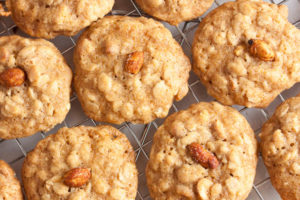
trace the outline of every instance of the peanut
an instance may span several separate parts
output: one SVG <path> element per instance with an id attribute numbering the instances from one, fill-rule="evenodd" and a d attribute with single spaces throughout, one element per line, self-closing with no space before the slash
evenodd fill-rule
<path id="1" fill-rule="evenodd" d="M 91 177 L 91 173 L 89 169 L 87 168 L 76 168 L 69 170 L 64 176 L 64 184 L 70 187 L 80 187 L 84 185 L 88 182 Z"/>
<path id="2" fill-rule="evenodd" d="M 219 162 L 214 154 L 205 149 L 202 145 L 199 144 L 194 142 L 187 146 L 187 148 L 188 152 L 194 161 L 200 164 L 205 168 L 215 169 L 216 168 L 219 166 Z"/>
<path id="3" fill-rule="evenodd" d="M 10 68 L 5 70 L 1 73 L 0 74 L 0 84 L 4 86 L 10 88 L 8 87 L 13 87 L 22 85 L 25 81 L 25 72 L 21 69 L 17 67 L 13 68 Z"/>
<path id="4" fill-rule="evenodd" d="M 128 56 L 125 67 L 125 71 L 126 71 L 132 74 L 137 74 L 140 70 L 143 64 L 144 60 L 144 53 L 140 51 L 136 51 L 128 55 Z"/>
<path id="5" fill-rule="evenodd" d="M 275 54 L 273 50 L 267 43 L 262 40 L 256 39 L 250 39 L 248 42 L 248 43 L 250 46 L 250 53 L 251 55 L 256 57 L 260 59 L 260 60 L 267 61 L 274 61 L 275 57 Z"/>

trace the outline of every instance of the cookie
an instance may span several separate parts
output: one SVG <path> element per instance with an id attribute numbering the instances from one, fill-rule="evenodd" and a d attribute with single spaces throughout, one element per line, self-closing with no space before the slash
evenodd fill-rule
<path id="1" fill-rule="evenodd" d="M 188 80 L 190 68 L 190 61 L 185 55 L 179 44 L 173 39 L 171 33 L 162 24 L 151 19 L 141 17 L 137 18 L 121 16 L 110 16 L 104 18 L 93 25 L 81 35 L 76 47 L 74 54 L 74 61 L 76 69 L 74 83 L 77 95 L 86 114 L 91 118 L 95 120 L 109 122 L 119 124 L 126 121 L 137 123 L 147 123 L 157 118 L 162 118 L 167 115 L 174 98 L 179 101 L 188 93 Z"/>
<path id="2" fill-rule="evenodd" d="M 47 131 L 57 124 L 63 121 L 70 108 L 70 100 L 72 72 L 66 63 L 63 57 L 53 44 L 45 40 L 39 39 L 28 39 L 18 36 L 5 36 L 0 38 L 0 138 L 7 139 L 29 136 L 39 131 Z"/>
<path id="3" fill-rule="evenodd" d="M 167 22 L 173 25 L 177 25 L 182 22 L 185 21 L 191 20 L 195 18 L 199 17 L 206 11 L 207 11 L 214 1 L 212 0 L 179 0 L 181 1 L 175 0 L 136 0 L 137 3 L 146 13 L 159 19 Z"/>
<path id="4" fill-rule="evenodd" d="M 181 111 L 168 117 L 162 126 L 160 126 L 155 134 L 148 164 L 146 170 L 147 183 L 152 198 L 157 200 L 168 199 L 174 199 L 231 200 L 245 200 L 251 190 L 255 175 L 257 162 L 257 143 L 253 131 L 245 118 L 237 111 L 230 107 L 224 106 L 216 102 L 195 104 L 186 110 Z"/>
<path id="5" fill-rule="evenodd" d="M 264 124 L 260 135 L 261 141 L 260 146 L 264 162 L 267 168 L 273 185 L 280 195 L 283 200 L 300 200 L 300 155 L 299 151 L 300 139 L 300 94 L 298 97 L 294 97 L 287 100 L 278 107 L 272 117 Z"/>
<path id="6" fill-rule="evenodd" d="M 39 142 L 33 151 L 28 154 L 24 162 L 22 170 L 22 177 L 26 194 L 29 200 L 37 200 L 39 199 L 48 200 L 61 199 L 59 200 L 79 199 L 102 200 L 106 199 L 117 200 L 134 200 L 137 192 L 137 170 L 135 164 L 135 153 L 126 136 L 113 127 L 109 126 L 86 127 L 82 126 L 73 128 L 62 128 L 55 134 L 47 137 Z"/>
<path id="7" fill-rule="evenodd" d="M 61 35 L 71 36 L 76 34 L 82 29 L 88 26 L 93 22 L 107 14 L 112 8 L 114 4 L 114 0 L 30 0 L 32 1 L 24 0 L 7 0 L 6 4 L 16 25 L 26 33 L 35 37 L 41 37 L 49 39 Z"/>
<path id="8" fill-rule="evenodd" d="M 287 20 L 288 12 L 286 6 L 267 3 L 259 0 L 238 0 L 235 2 L 229 2 L 222 5 L 207 15 L 207 16 L 200 24 L 195 36 L 193 46 L 193 69 L 206 87 L 209 94 L 225 105 L 239 104 L 248 107 L 265 107 L 269 105 L 279 93 L 300 81 L 300 31 Z"/>
<path id="9" fill-rule="evenodd" d="M 21 188 L 19 181 L 15 178 L 15 173 L 7 163 L 1 160 L 0 161 L 0 199 L 3 200 L 23 200 Z"/>

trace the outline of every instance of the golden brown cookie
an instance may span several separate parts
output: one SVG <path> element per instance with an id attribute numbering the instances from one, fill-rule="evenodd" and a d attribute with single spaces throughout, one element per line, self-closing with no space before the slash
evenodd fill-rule
<path id="1" fill-rule="evenodd" d="M 25 191 L 29 200 L 52 200 L 56 199 L 63 200 L 75 200 L 79 199 L 102 200 L 106 199 L 115 200 L 134 200 L 137 192 L 137 170 L 135 164 L 135 153 L 126 136 L 113 127 L 109 126 L 86 127 L 82 126 L 73 128 L 62 128 L 55 134 L 49 136 L 38 143 L 34 150 L 27 155 L 22 170 L 22 175 Z"/>
<path id="2" fill-rule="evenodd" d="M 222 5 L 207 15 L 200 24 L 195 36 L 193 46 L 193 69 L 207 89 L 208 93 L 214 97 L 220 102 L 227 105 L 239 104 L 248 107 L 266 107 L 274 100 L 276 96 L 284 90 L 292 87 L 295 83 L 300 81 L 300 31 L 287 20 L 288 13 L 286 5 L 278 5 L 265 2 L 258 0 L 238 0 L 235 2 L 229 2 Z"/>
<path id="3" fill-rule="evenodd" d="M 191 20 L 197 17 L 199 17 L 212 5 L 213 1 L 214 0 L 136 0 L 137 3 L 144 11 L 153 16 L 164 21 L 166 21 L 173 25 L 177 25 L 181 22 Z"/>
<path id="4" fill-rule="evenodd" d="M 264 162 L 270 175 L 271 181 L 283 200 L 300 200 L 300 154 L 299 150 L 300 140 L 300 96 L 288 99 L 278 107 L 273 115 L 264 125 L 260 135 L 261 139 L 261 143 L 260 145 Z"/>
<path id="5" fill-rule="evenodd" d="M 28 39 L 18 36 L 5 36 L 0 38 L 0 138 L 7 139 L 29 136 L 39 131 L 47 131 L 64 120 L 70 108 L 70 100 L 72 73 L 64 58 L 52 43 L 42 39 Z"/>
<path id="6" fill-rule="evenodd" d="M 19 181 L 15 178 L 15 173 L 7 163 L 1 160 L 0 161 L 0 199 L 3 200 L 23 200 L 21 188 Z"/>
<path id="7" fill-rule="evenodd" d="M 29 35 L 37 37 L 49 38 L 53 38 L 59 35 L 65 35 L 70 36 L 74 35 L 82 29 L 88 26 L 93 22 L 107 14 L 112 8 L 114 4 L 114 0 L 29 0 L 7 0 L 6 4 L 16 25 Z"/>
<path id="8" fill-rule="evenodd" d="M 160 126 L 155 134 L 148 164 L 146 170 L 147 182 L 150 193 L 153 199 L 161 200 L 165 199 L 216 200 L 245 200 L 251 190 L 255 175 L 257 162 L 257 143 L 253 131 L 245 118 L 236 110 L 230 107 L 222 105 L 216 102 L 210 103 L 201 103 L 195 104 L 186 110 L 181 111 L 168 117 L 162 126 Z"/>
<path id="9" fill-rule="evenodd" d="M 78 97 L 85 112 L 89 117 L 98 121 L 102 121 L 120 124 L 125 121 L 136 123 L 147 123 L 157 118 L 162 118 L 167 115 L 174 99 L 180 100 L 188 93 L 188 80 L 190 68 L 190 61 L 185 55 L 181 47 L 173 38 L 169 30 L 165 28 L 162 24 L 151 19 L 141 17 L 137 18 L 121 16 L 110 16 L 104 18 L 93 25 L 81 35 L 76 47 L 74 54 L 74 61 L 76 68 L 74 84 Z"/>

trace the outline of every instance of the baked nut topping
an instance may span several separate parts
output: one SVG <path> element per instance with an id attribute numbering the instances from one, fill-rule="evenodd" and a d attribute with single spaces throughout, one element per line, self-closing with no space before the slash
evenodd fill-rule
<path id="1" fill-rule="evenodd" d="M 76 168 L 69 170 L 64 176 L 64 184 L 70 187 L 80 187 L 84 185 L 89 181 L 91 177 L 91 173 L 89 169 L 87 168 Z"/>
<path id="2" fill-rule="evenodd" d="M 213 153 L 212 153 L 207 150 L 201 145 L 199 143 L 195 143 L 195 142 L 187 146 L 188 153 L 189 153 L 194 161 L 200 164 L 205 168 L 215 169 L 216 168 L 219 166 L 219 162 Z"/>
<path id="3" fill-rule="evenodd" d="M 136 51 L 128 55 L 128 56 L 125 67 L 125 71 L 126 71 L 132 74 L 137 74 L 140 70 L 143 64 L 144 60 L 144 53 L 140 51 Z"/>
<path id="4" fill-rule="evenodd" d="M 17 67 L 13 68 L 7 69 L 1 73 L 0 74 L 0 84 L 4 86 L 10 88 L 8 87 L 13 87 L 22 85 L 25 81 L 25 72 L 21 69 Z"/>
<path id="5" fill-rule="evenodd" d="M 256 39 L 250 39 L 248 42 L 248 43 L 250 46 L 250 54 L 254 56 L 259 58 L 260 60 L 267 61 L 274 61 L 275 57 L 274 51 L 273 50 L 267 43 L 262 40 Z"/>

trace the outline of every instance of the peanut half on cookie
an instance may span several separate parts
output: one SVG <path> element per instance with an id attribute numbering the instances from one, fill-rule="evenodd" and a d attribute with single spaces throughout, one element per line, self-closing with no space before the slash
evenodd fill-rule
<path id="1" fill-rule="evenodd" d="M 257 143 L 253 131 L 245 118 L 237 111 L 230 107 L 214 102 L 212 103 L 203 103 L 195 104 L 186 110 L 173 114 L 167 118 L 162 126 L 160 126 L 155 134 L 149 160 L 146 170 L 147 183 L 152 199 L 187 199 L 196 200 L 200 199 L 205 200 L 245 200 L 251 190 L 256 171 L 257 159 Z"/>
<path id="2" fill-rule="evenodd" d="M 135 163 L 135 153 L 131 145 L 126 136 L 113 127 L 109 126 L 86 127 L 81 126 L 73 128 L 62 128 L 55 134 L 47 137 L 39 142 L 33 151 L 28 154 L 24 162 L 22 170 L 22 177 L 27 198 L 31 200 L 77 200 L 81 199 L 98 200 L 102 200 L 106 199 L 113 200 L 134 200 L 136 196 L 137 190 L 138 175 Z"/>
<path id="3" fill-rule="evenodd" d="M 18 36 L 5 36 L 0 38 L 0 138 L 7 139 L 23 137 L 31 135 L 39 131 L 47 131 L 64 120 L 70 108 L 70 100 L 72 73 L 63 57 L 53 44 L 45 40 L 39 39 L 28 39 Z"/>
<path id="4" fill-rule="evenodd" d="M 78 42 L 74 53 L 75 73 L 74 85 L 79 99 L 84 110 L 87 115 L 94 120 L 114 123 L 119 124 L 126 121 L 136 123 L 148 123 L 157 118 L 162 118 L 167 115 L 174 99 L 179 101 L 188 93 L 188 78 L 191 67 L 189 59 L 185 55 L 181 47 L 173 38 L 169 30 L 164 27 L 161 23 L 143 17 L 137 18 L 121 16 L 111 16 L 103 18 L 93 25 L 81 35 Z"/>
<path id="5" fill-rule="evenodd" d="M 300 30 L 287 21 L 288 11 L 286 5 L 278 5 L 269 3 L 259 0 L 236 0 L 238 1 L 225 3 L 208 14 L 200 24 L 195 36 L 193 44 L 193 69 L 207 89 L 208 93 L 214 97 L 220 102 L 226 105 L 231 105 L 236 104 L 248 107 L 267 107 L 282 91 L 291 87 L 296 83 L 300 81 Z"/>

